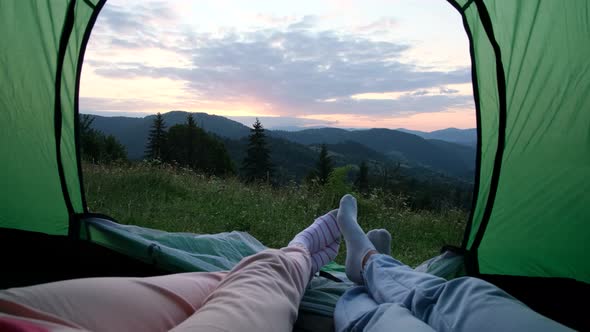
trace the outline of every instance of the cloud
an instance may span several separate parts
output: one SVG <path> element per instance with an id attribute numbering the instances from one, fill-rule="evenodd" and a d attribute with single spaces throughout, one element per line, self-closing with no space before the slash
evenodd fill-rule
<path id="1" fill-rule="evenodd" d="M 164 105 L 141 99 L 129 98 L 109 98 L 87 97 L 80 97 L 81 113 L 90 113 L 94 114 L 97 112 L 116 112 L 123 111 L 135 114 L 141 114 L 141 111 L 160 107 L 164 110 L 168 110 L 168 105 Z"/>
<path id="2" fill-rule="evenodd" d="M 391 30 L 399 27 L 399 23 L 395 18 L 389 17 L 382 17 L 382 18 L 369 24 L 360 26 L 354 29 L 358 32 L 365 34 L 386 34 L 392 31 Z"/>
<path id="3" fill-rule="evenodd" d="M 314 15 L 307 15 L 302 18 L 302 19 L 295 23 L 291 24 L 288 26 L 288 30 L 295 31 L 308 30 L 312 28 L 317 25 L 318 21 L 318 17 Z"/>
<path id="4" fill-rule="evenodd" d="M 162 22 L 174 22 L 176 16 L 173 9 L 167 1 L 151 1 L 138 3 L 128 6 L 119 6 L 115 4 L 110 4 L 104 7 L 100 15 L 100 21 L 104 26 L 108 30 L 128 35 L 130 33 L 132 34 L 138 31 L 144 32 L 150 30 L 150 24 Z"/>
<path id="5" fill-rule="evenodd" d="M 472 97 L 463 95 L 456 96 L 438 95 L 415 95 L 405 95 L 396 99 L 356 99 L 350 98 L 342 99 L 318 105 L 320 111 L 314 113 L 321 114 L 366 114 L 382 116 L 387 116 L 406 115 L 427 112 L 441 112 L 456 108 L 468 108 L 473 106 Z"/>
<path id="6" fill-rule="evenodd" d="M 270 26 L 277 27 L 285 25 L 289 25 L 300 21 L 297 17 L 293 15 L 287 16 L 280 16 L 272 15 L 261 13 L 257 13 L 253 19 L 259 24 L 266 27 Z"/>
<path id="7" fill-rule="evenodd" d="M 82 114 L 88 114 L 101 116 L 112 117 L 143 117 L 151 115 L 153 113 L 145 112 L 135 112 L 115 111 L 82 111 Z"/>
<path id="8" fill-rule="evenodd" d="M 114 7 L 105 12 L 106 31 L 102 35 L 112 47 L 124 50 L 153 47 L 181 54 L 190 64 L 181 66 L 175 61 L 157 65 L 142 60 L 142 53 L 138 52 L 134 61 L 109 62 L 98 58 L 89 58 L 96 74 L 113 79 L 150 78 L 167 78 L 184 82 L 186 94 L 210 101 L 229 102 L 247 100 L 266 105 L 264 110 L 270 114 L 291 117 L 314 114 L 370 114 L 384 116 L 394 116 L 424 112 L 439 112 L 458 107 L 473 107 L 473 98 L 448 86 L 470 83 L 471 75 L 468 67 L 446 71 L 421 67 L 416 64 L 401 62 L 401 58 L 412 46 L 407 44 L 372 40 L 359 33 L 318 29 L 318 16 L 304 16 L 294 23 L 280 27 L 271 25 L 251 31 L 239 31 L 235 29 L 221 29 L 217 33 L 188 30 L 182 27 L 175 28 L 158 26 L 158 22 L 173 22 L 174 14 L 165 1 L 158 6 L 139 5 L 133 10 Z M 384 18 L 359 28 L 363 31 L 379 31 L 395 27 L 396 21 L 390 18 Z M 103 107 L 139 110 L 145 101 L 124 100 L 119 99 Z M 398 98 L 369 99 L 352 97 L 364 94 L 379 94 L 396 93 Z M 170 34 L 166 37 L 158 39 L 165 29 Z M 271 22 L 273 17 L 260 17 Z M 124 105 L 130 101 L 134 105 Z"/>
<path id="9" fill-rule="evenodd" d="M 124 7 L 115 3 L 108 2 L 101 12 L 99 16 L 92 35 L 93 42 L 107 46 L 131 49 L 136 49 L 148 47 L 160 47 L 165 48 L 171 45 L 166 42 L 166 40 L 164 32 L 168 26 L 176 26 L 176 14 L 174 9 L 168 1 L 147 1 L 138 3 L 126 2 Z"/>

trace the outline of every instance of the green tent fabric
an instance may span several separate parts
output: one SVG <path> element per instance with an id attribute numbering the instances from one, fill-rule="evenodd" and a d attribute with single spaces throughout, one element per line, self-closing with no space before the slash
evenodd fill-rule
<path id="1" fill-rule="evenodd" d="M 474 271 L 484 274 L 571 278 L 590 284 L 590 260 L 586 258 L 590 249 L 590 205 L 588 201 L 590 184 L 590 6 L 586 0 L 551 1 L 509 1 L 505 0 L 471 1 L 451 1 L 462 15 L 470 38 L 479 135 L 477 192 L 471 220 L 465 235 L 464 247 L 474 254 Z"/>
<path id="2" fill-rule="evenodd" d="M 79 172 L 80 168 L 77 141 L 77 95 L 84 48 L 88 39 L 92 25 L 104 1 L 48 1 L 0 1 L 0 65 L 2 72 L 0 79 L 0 142 L 0 153 L 6 161 L 0 165 L 0 203 L 2 207 L 0 214 L 0 226 L 4 227 L 64 235 L 73 230 L 68 225 L 74 214 L 85 212 Z"/>
<path id="3" fill-rule="evenodd" d="M 470 43 L 474 92 L 478 124 L 477 174 L 472 212 L 461 249 L 467 273 L 501 284 L 505 280 L 528 289 L 521 298 L 528 304 L 537 301 L 553 304 L 552 310 L 559 312 L 576 295 L 590 297 L 590 261 L 586 255 L 590 250 L 590 206 L 588 196 L 590 188 L 590 3 L 586 0 L 536 0 L 524 1 L 502 0 L 447 0 L 461 15 Z M 197 244 L 174 241 L 164 250 L 157 243 L 170 235 L 152 233 L 133 227 L 109 227 L 85 222 L 90 218 L 85 204 L 78 139 L 78 94 L 84 51 L 94 23 L 106 0 L 54 0 L 20 1 L 0 1 L 0 87 L 0 153 L 4 158 L 0 166 L 0 249 L 5 261 L 17 262 L 27 247 L 34 247 L 37 238 L 46 243 L 67 243 L 62 247 L 65 256 L 50 256 L 54 261 L 65 260 L 59 267 L 75 269 L 76 265 L 67 260 L 84 260 L 84 252 L 70 254 L 72 248 L 86 248 L 95 254 L 88 264 L 107 269 L 112 261 L 99 258 L 109 253 L 85 246 L 91 244 L 149 264 L 144 273 L 155 273 L 154 266 L 174 270 L 190 268 L 195 261 L 213 266 L 226 259 L 228 264 L 232 263 L 230 245 L 218 257 L 191 256 L 178 249 Z M 454 255 L 449 266 L 436 259 L 431 262 L 433 269 L 450 276 L 457 275 L 447 267 L 462 268 Z M 578 309 L 565 318 L 589 320 Z M 554 301 L 548 292 L 557 284 L 559 301 Z M 239 244 L 245 251 L 250 239 Z M 72 277 L 74 275 L 58 274 L 56 278 Z"/>

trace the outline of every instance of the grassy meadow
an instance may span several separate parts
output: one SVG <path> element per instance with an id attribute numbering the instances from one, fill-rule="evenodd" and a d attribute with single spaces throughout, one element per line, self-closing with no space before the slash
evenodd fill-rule
<path id="1" fill-rule="evenodd" d="M 224 179 L 199 175 L 190 170 L 174 169 L 168 166 L 141 163 L 128 165 L 100 165 L 84 164 L 84 179 L 87 202 L 91 212 L 100 212 L 111 216 L 121 223 L 130 224 L 172 232 L 215 233 L 235 230 L 248 232 L 268 247 L 279 248 L 286 245 L 294 235 L 306 227 L 317 217 L 337 207 L 340 197 L 346 193 L 351 193 L 351 187 L 342 183 L 330 183 L 324 187 L 292 185 L 278 188 L 266 185 L 247 185 L 234 178 Z M 365 197 L 356 195 L 359 207 L 359 222 L 365 231 L 375 228 L 385 228 L 393 234 L 392 252 L 395 257 L 408 264 L 414 266 L 439 253 L 440 248 L 446 244 L 460 244 L 468 212 L 455 210 L 439 212 L 409 210 L 403 198 L 376 191 Z M 337 262 L 344 263 L 344 248 L 341 249 Z"/>

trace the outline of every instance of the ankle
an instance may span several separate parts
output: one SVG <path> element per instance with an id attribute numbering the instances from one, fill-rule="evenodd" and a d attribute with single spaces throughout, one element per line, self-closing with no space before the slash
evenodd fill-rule
<path id="1" fill-rule="evenodd" d="M 375 250 L 371 250 L 363 257 L 361 265 L 361 270 L 364 270 L 364 268 L 368 260 L 372 255 L 380 253 L 379 252 Z"/>

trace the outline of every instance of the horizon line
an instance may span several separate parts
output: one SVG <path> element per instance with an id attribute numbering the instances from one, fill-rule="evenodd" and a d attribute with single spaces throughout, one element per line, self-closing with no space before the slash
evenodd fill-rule
<path id="1" fill-rule="evenodd" d="M 116 111 L 112 112 L 92 111 L 85 111 L 81 110 L 79 114 L 91 115 L 112 118 L 120 117 L 125 118 L 134 118 L 141 119 L 156 115 L 158 113 L 163 115 L 175 112 L 183 113 L 202 114 L 220 117 L 242 124 L 246 127 L 250 128 L 251 126 L 243 122 L 233 119 L 234 118 L 257 118 L 261 119 L 268 118 L 296 118 L 298 117 L 280 116 L 270 116 L 264 115 L 260 116 L 246 115 L 231 116 L 214 114 L 198 111 L 188 111 L 176 109 L 167 111 L 154 113 L 134 112 L 122 112 Z M 298 125 L 277 125 L 265 126 L 265 128 L 271 130 L 294 131 L 299 131 L 309 129 L 321 129 L 325 128 L 349 130 L 387 129 L 390 130 L 404 130 L 421 132 L 426 133 L 431 133 L 437 131 L 450 129 L 463 130 L 477 129 L 477 127 L 461 128 L 453 126 L 434 129 L 429 131 L 402 127 L 361 127 L 339 126 L 335 126 L 327 124 L 313 125 Z M 285 128 L 294 128 L 297 130 L 289 130 Z M 302 120 L 306 118 L 298 118 Z"/>

